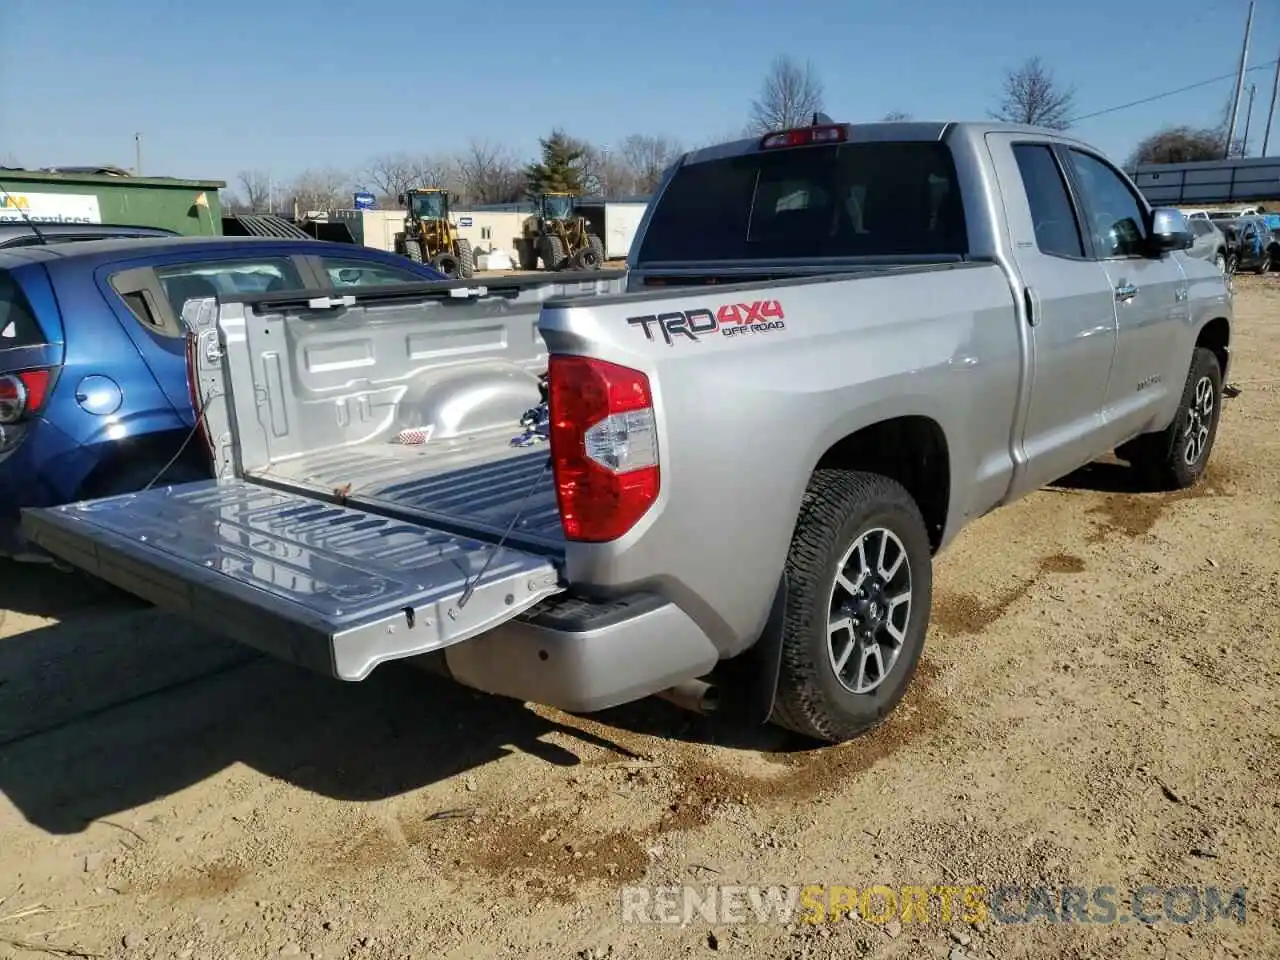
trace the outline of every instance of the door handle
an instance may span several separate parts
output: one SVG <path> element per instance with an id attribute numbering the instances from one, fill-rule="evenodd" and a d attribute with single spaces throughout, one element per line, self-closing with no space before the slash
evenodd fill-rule
<path id="1" fill-rule="evenodd" d="M 1036 326 L 1039 321 L 1035 294 L 1030 286 L 1024 287 L 1023 295 L 1026 319 L 1029 326 Z"/>
<path id="2" fill-rule="evenodd" d="M 1115 297 L 1117 301 L 1126 302 L 1136 297 L 1138 293 L 1138 289 L 1135 285 L 1126 282 L 1115 287 Z"/>

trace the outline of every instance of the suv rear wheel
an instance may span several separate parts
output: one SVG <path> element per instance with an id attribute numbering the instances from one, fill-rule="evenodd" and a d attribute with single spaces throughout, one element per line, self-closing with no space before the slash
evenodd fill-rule
<path id="1" fill-rule="evenodd" d="M 846 740 L 880 723 L 901 700 L 918 665 L 929 619 L 932 585 L 931 552 L 926 526 L 913 498 L 899 483 L 879 474 L 819 469 L 806 490 L 786 565 L 788 592 L 779 683 L 773 721 L 798 733 L 833 742 Z"/>

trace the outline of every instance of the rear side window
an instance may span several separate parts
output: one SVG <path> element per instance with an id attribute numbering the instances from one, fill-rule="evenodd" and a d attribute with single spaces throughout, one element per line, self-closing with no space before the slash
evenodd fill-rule
<path id="1" fill-rule="evenodd" d="M 1018 144 L 1013 148 L 1027 197 L 1033 222 L 1037 246 L 1041 252 L 1052 255 L 1080 258 L 1084 256 L 1083 240 L 1074 209 L 1061 171 L 1051 149 L 1046 145 Z"/>
<path id="2" fill-rule="evenodd" d="M 184 264 L 157 268 L 155 273 L 175 315 L 181 317 L 183 306 L 187 300 L 281 291 L 295 291 L 304 289 L 304 285 L 292 261 L 287 258 L 262 258 L 251 260 L 223 261 Z"/>
<path id="3" fill-rule="evenodd" d="M 237 295 L 267 292 L 304 290 L 305 286 L 293 261 L 288 256 L 249 259 L 217 260 L 169 265 L 155 268 L 141 267 L 122 270 L 109 278 L 110 285 L 142 326 L 159 335 L 182 338 L 187 332 L 182 322 L 183 308 L 188 301 L 212 298 L 219 300 Z"/>
<path id="4" fill-rule="evenodd" d="M 427 278 L 409 269 L 403 269 L 374 261 L 351 258 L 319 257 L 319 263 L 329 284 L 334 288 L 349 287 L 362 287 L 382 285 L 426 282 Z"/>
<path id="5" fill-rule="evenodd" d="M 24 293 L 13 275 L 8 271 L 0 270 L 0 350 L 45 343 L 44 335 Z"/>
<path id="6" fill-rule="evenodd" d="M 759 152 L 680 167 L 658 203 L 638 254 L 641 261 L 697 261 L 876 256 L 961 256 L 967 253 L 967 234 L 961 195 L 950 150 L 940 142 L 899 142 L 843 144 Z"/>

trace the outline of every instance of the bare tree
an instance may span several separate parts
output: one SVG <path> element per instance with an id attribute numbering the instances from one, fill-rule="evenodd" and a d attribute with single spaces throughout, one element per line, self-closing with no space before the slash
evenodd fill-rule
<path id="1" fill-rule="evenodd" d="M 908 121 L 912 119 L 911 114 L 901 111 L 890 111 L 881 118 L 883 122 L 895 122 Z"/>
<path id="2" fill-rule="evenodd" d="M 237 178 L 243 198 L 242 203 L 246 212 L 255 214 L 269 212 L 270 199 L 270 179 L 268 174 L 259 170 L 246 170 L 238 173 Z"/>
<path id="3" fill-rule="evenodd" d="M 331 210 L 340 208 L 349 203 L 350 199 L 347 195 L 350 190 L 351 182 L 350 176 L 344 171 L 332 168 L 324 168 L 302 172 L 293 183 L 290 191 L 300 214 L 312 210 Z"/>
<path id="4" fill-rule="evenodd" d="M 524 198 L 526 185 L 522 168 L 508 148 L 488 141 L 472 139 L 458 160 L 458 172 L 462 188 L 470 202 L 480 204 L 516 202 Z"/>
<path id="5" fill-rule="evenodd" d="M 629 195 L 636 192 L 635 179 L 631 168 L 619 153 L 607 147 L 588 146 L 582 160 L 583 185 L 588 194 L 606 197 L 617 197 Z"/>
<path id="6" fill-rule="evenodd" d="M 760 96 L 751 103 L 750 121 L 752 133 L 762 133 L 808 124 L 814 113 L 822 110 L 823 92 L 821 81 L 811 63 L 801 64 L 791 57 L 785 55 L 775 58 L 762 83 Z"/>
<path id="7" fill-rule="evenodd" d="M 633 176 L 633 189 L 639 193 L 649 193 L 656 189 L 664 172 L 683 152 L 681 145 L 673 139 L 663 136 L 637 134 L 629 136 L 622 142 L 621 153 Z"/>
<path id="8" fill-rule="evenodd" d="M 1061 86 L 1038 56 L 1027 59 L 1021 66 L 1007 72 L 1003 82 L 1002 98 L 998 109 L 990 112 L 992 118 L 1013 123 L 1026 124 L 1060 130 L 1070 128 L 1074 111 L 1075 87 Z"/>
<path id="9" fill-rule="evenodd" d="M 459 187 L 456 163 L 452 158 L 427 154 L 422 155 L 398 154 L 382 154 L 371 159 L 359 177 L 359 186 L 376 194 L 381 202 L 387 205 L 397 204 L 399 195 L 413 188 L 428 187 L 440 187 L 455 190 Z"/>
<path id="10" fill-rule="evenodd" d="M 221 209 L 224 215 L 229 216 L 251 213 L 249 205 L 234 192 L 223 188 L 219 193 L 219 200 Z"/>

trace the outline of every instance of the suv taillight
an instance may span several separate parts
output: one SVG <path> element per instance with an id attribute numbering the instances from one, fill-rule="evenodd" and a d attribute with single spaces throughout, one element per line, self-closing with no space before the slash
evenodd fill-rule
<path id="1" fill-rule="evenodd" d="M 17 422 L 26 416 L 37 414 L 42 408 L 47 396 L 50 379 L 50 370 L 31 370 L 15 374 L 0 375 L 0 424 L 11 424 Z"/>
<path id="2" fill-rule="evenodd" d="M 553 355 L 549 361 L 549 436 L 558 503 L 565 537 L 572 541 L 605 542 L 617 539 L 631 530 L 657 499 L 660 487 L 659 458 L 656 424 L 648 378 L 639 371 L 596 359 L 577 356 Z"/>

